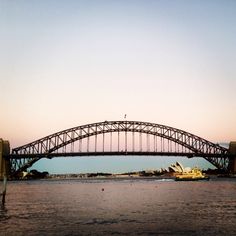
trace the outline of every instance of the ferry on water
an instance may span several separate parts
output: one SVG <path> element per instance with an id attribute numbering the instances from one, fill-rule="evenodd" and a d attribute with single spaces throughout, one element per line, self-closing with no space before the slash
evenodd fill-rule
<path id="1" fill-rule="evenodd" d="M 188 172 L 183 172 L 179 174 L 176 175 L 175 178 L 176 181 L 190 181 L 205 180 L 209 180 L 209 176 L 207 176 L 201 172 L 202 171 L 197 168 L 194 168 L 192 169 Z"/>

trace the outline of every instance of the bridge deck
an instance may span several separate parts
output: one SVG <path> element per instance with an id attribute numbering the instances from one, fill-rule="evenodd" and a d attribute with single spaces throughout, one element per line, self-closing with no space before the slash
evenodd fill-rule
<path id="1" fill-rule="evenodd" d="M 49 159 L 56 157 L 65 157 L 86 156 L 127 156 L 125 155 L 134 156 L 182 156 L 190 158 L 195 157 L 211 157 L 220 158 L 224 157 L 224 155 L 220 154 L 207 154 L 199 153 L 179 152 L 144 152 L 118 151 L 120 152 L 116 151 L 111 152 L 107 151 L 108 152 L 80 152 L 60 153 L 39 154 L 11 154 L 5 157 L 10 159 L 14 159 L 31 158 L 51 158 Z M 229 156 L 230 155 L 225 155 L 225 158 Z"/>

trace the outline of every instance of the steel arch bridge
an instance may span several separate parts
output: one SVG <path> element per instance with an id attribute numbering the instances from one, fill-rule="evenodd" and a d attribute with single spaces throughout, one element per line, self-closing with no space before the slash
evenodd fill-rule
<path id="1" fill-rule="evenodd" d="M 47 136 L 22 146 L 12 149 L 12 153 L 9 155 L 11 170 L 11 175 L 25 170 L 33 165 L 34 163 L 42 158 L 50 158 L 64 156 L 77 156 L 116 155 L 144 155 L 202 157 L 219 169 L 224 170 L 228 169 L 230 159 L 228 149 L 213 143 L 195 135 L 179 129 L 164 125 L 146 122 L 134 121 L 123 121 L 107 121 L 83 125 L 61 131 Z"/>

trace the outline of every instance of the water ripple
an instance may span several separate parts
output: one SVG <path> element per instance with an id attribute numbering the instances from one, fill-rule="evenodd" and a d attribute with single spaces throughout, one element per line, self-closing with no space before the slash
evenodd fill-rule
<path id="1" fill-rule="evenodd" d="M 225 181 L 213 180 L 208 182 L 188 183 L 178 183 L 174 181 L 131 181 L 127 180 L 123 181 L 110 181 L 46 181 L 10 182 L 8 187 L 6 207 L 0 209 L 0 235 L 57 235 L 61 236 L 68 235 L 181 235 L 236 235 L 236 180 Z"/>

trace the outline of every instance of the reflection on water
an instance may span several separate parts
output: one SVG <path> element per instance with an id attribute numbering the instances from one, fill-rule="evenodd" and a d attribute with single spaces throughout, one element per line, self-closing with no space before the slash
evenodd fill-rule
<path id="1" fill-rule="evenodd" d="M 205 182 L 179 182 L 163 180 L 130 180 L 54 180 L 9 182 L 7 191 L 6 206 L 0 210 L 0 235 L 236 235 L 236 179 L 217 179 Z"/>

